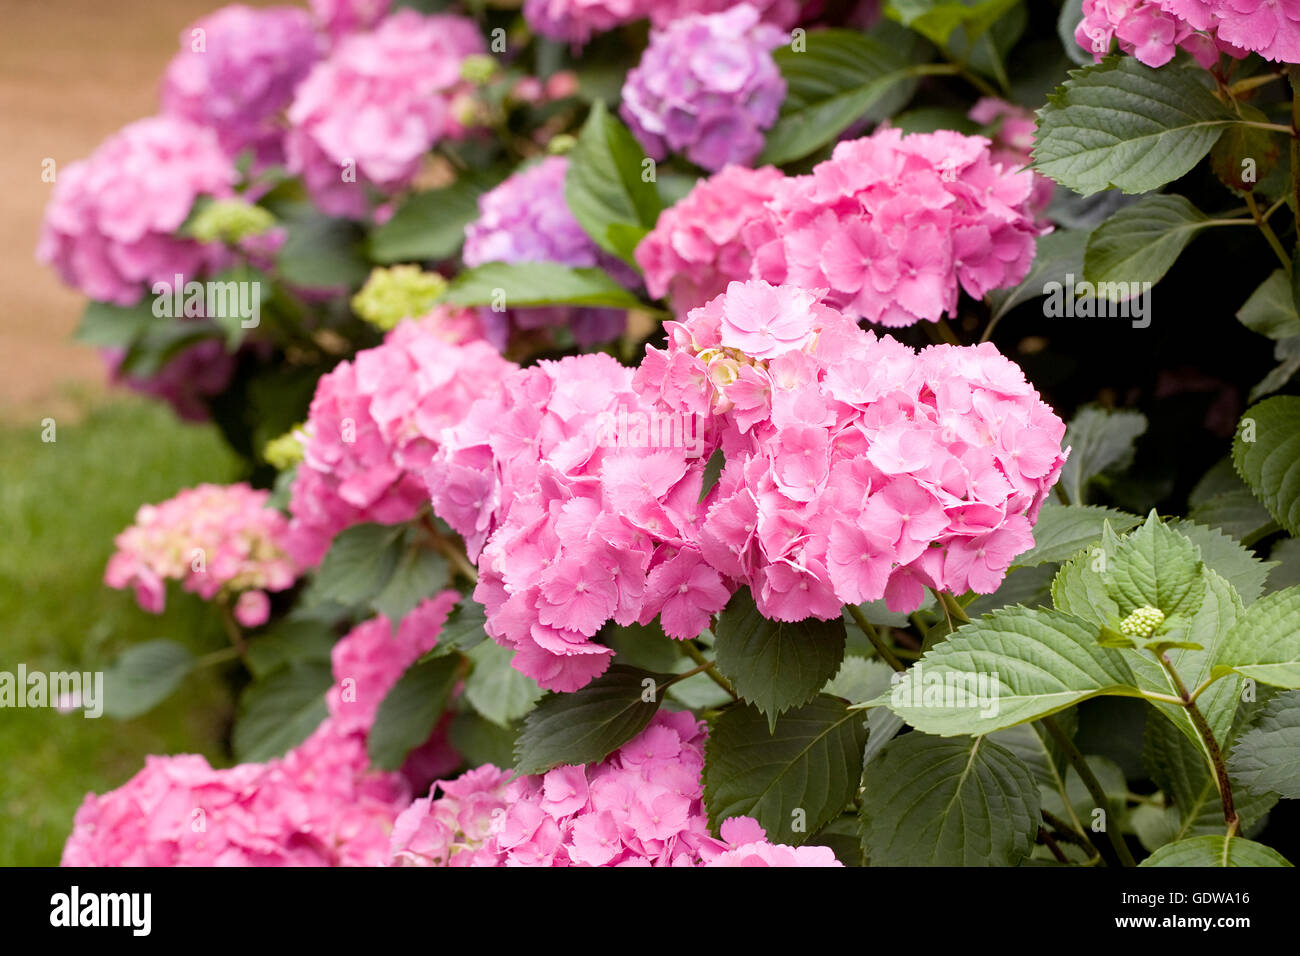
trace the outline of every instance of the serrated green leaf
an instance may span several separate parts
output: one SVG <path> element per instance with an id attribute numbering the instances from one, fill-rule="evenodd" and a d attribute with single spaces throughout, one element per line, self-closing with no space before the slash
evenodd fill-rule
<path id="1" fill-rule="evenodd" d="M 890 33 L 871 35 L 845 29 L 813 30 L 806 35 L 804 50 L 782 47 L 773 54 L 788 88 L 778 121 L 767 134 L 765 148 L 756 164 L 781 165 L 809 155 L 829 143 L 860 118 L 880 120 L 903 105 L 915 89 L 917 68 L 912 62 L 915 44 Z"/>
<path id="2" fill-rule="evenodd" d="M 393 572 L 385 586 L 370 602 L 375 611 L 385 616 L 395 628 L 405 616 L 426 598 L 431 597 L 446 585 L 448 576 L 448 563 L 444 557 L 430 548 L 408 545 L 401 553 Z"/>
<path id="3" fill-rule="evenodd" d="M 1240 616 L 1220 645 L 1215 660 L 1216 665 L 1268 684 L 1288 689 L 1300 689 L 1300 587 L 1293 587 L 1264 596 L 1254 603 Z"/>
<path id="4" fill-rule="evenodd" d="M 370 266 L 361 252 L 363 240 L 358 225 L 348 220 L 329 217 L 304 204 L 300 204 L 282 216 L 287 235 L 276 257 L 276 274 L 290 285 L 312 288 L 359 287 L 369 274 Z"/>
<path id="5" fill-rule="evenodd" d="M 1061 485 L 1073 506 L 1086 504 L 1086 488 L 1091 481 L 1108 472 L 1125 468 L 1132 460 L 1135 441 L 1147 430 L 1147 420 L 1140 412 L 1126 410 L 1109 410 L 1096 406 L 1086 406 L 1080 410 L 1069 424 L 1063 442 L 1071 451 L 1061 473 Z"/>
<path id="6" fill-rule="evenodd" d="M 317 570 L 314 583 L 314 596 L 318 599 L 330 599 L 346 605 L 367 604 L 379 595 L 389 583 L 401 558 L 401 543 L 404 527 L 365 523 L 346 528 L 336 536 Z"/>
<path id="7" fill-rule="evenodd" d="M 479 714 L 503 727 L 508 727 L 531 710 L 543 692 L 533 679 L 521 673 L 511 665 L 514 652 L 491 641 L 483 641 L 466 653 L 474 666 L 465 682 L 464 693 L 466 698 Z"/>
<path id="8" fill-rule="evenodd" d="M 1033 529 L 1035 544 L 1033 548 L 1017 557 L 1012 567 L 1033 567 L 1044 563 L 1064 561 L 1100 540 L 1105 523 L 1109 521 L 1112 528 L 1121 534 L 1139 525 L 1143 519 L 1135 515 L 1105 507 L 1075 505 L 1063 506 L 1049 500 L 1042 508 Z"/>
<path id="9" fill-rule="evenodd" d="M 1184 197 L 1177 195 L 1151 195 L 1117 212 L 1090 234 L 1085 255 L 1084 278 L 1096 285 L 1096 296 L 1118 302 L 1128 299 L 1133 288 L 1142 288 L 1142 283 L 1154 284 L 1162 278 L 1197 232 L 1209 225 L 1212 221 Z"/>
<path id="10" fill-rule="evenodd" d="M 641 732 L 648 724 L 659 707 L 663 695 L 653 691 L 670 676 L 615 664 L 603 675 L 578 691 L 546 696 L 528 715 L 516 746 L 516 769 L 523 774 L 539 774 L 561 765 L 576 765 L 597 762 Z"/>
<path id="11" fill-rule="evenodd" d="M 484 608 L 470 597 L 465 595 L 452 610 L 439 633 L 438 644 L 430 654 L 436 654 L 451 650 L 468 651 L 488 639 L 485 629 L 486 617 Z"/>
<path id="12" fill-rule="evenodd" d="M 730 680 L 740 696 L 766 714 L 772 727 L 780 713 L 811 700 L 838 671 L 844 655 L 846 632 L 841 619 L 824 622 L 813 618 L 793 623 L 768 620 L 760 613 L 748 588 L 742 588 L 735 594 L 719 616 L 716 629 L 716 663 L 722 674 Z"/>
<path id="13" fill-rule="evenodd" d="M 128 719 L 144 714 L 168 697 L 194 668 L 197 660 L 187 648 L 175 642 L 166 640 L 153 640 L 134 645 L 125 650 L 104 673 L 103 696 L 103 712 L 114 719 Z"/>
<path id="14" fill-rule="evenodd" d="M 1267 399 L 1248 409 L 1238 427 L 1233 446 L 1233 459 L 1237 472 L 1280 524 L 1294 536 L 1300 536 L 1300 397 L 1280 396 Z"/>
<path id="15" fill-rule="evenodd" d="M 328 715 L 325 695 L 333 681 L 330 665 L 320 662 L 305 661 L 292 663 L 264 680 L 258 680 L 248 686 L 241 697 L 238 715 L 232 736 L 232 747 L 239 762 L 263 762 L 282 755 L 305 740 Z"/>
<path id="16" fill-rule="evenodd" d="M 607 110 L 603 102 L 597 101 L 593 105 L 579 135 L 577 144 L 570 155 L 565 188 L 566 201 L 575 218 L 596 244 L 606 251 L 635 265 L 633 253 L 640 234 L 654 227 L 663 205 L 653 178 L 643 178 L 645 153 L 627 128 Z"/>
<path id="17" fill-rule="evenodd" d="M 463 712 L 453 717 L 448 729 L 449 740 L 470 766 L 489 764 L 502 768 L 511 768 L 514 762 L 514 749 L 522 723 L 518 722 L 507 727 L 503 727 L 473 712 Z"/>
<path id="18" fill-rule="evenodd" d="M 1274 697 L 1265 708 L 1258 720 L 1233 746 L 1228 761 L 1228 768 L 1233 778 L 1251 792 L 1263 794 L 1273 793 L 1289 799 L 1300 799 L 1300 691 L 1287 691 Z"/>
<path id="19" fill-rule="evenodd" d="M 329 663 L 337 636 L 331 627 L 319 621 L 286 619 L 273 625 L 267 632 L 248 641 L 246 662 L 257 679 L 268 677 L 277 670 L 296 661 Z"/>
<path id="20" fill-rule="evenodd" d="M 1162 847 L 1141 863 L 1141 867 L 1288 867 L 1293 866 L 1285 858 L 1267 846 L 1238 837 L 1216 836 L 1201 836 L 1172 843 Z"/>
<path id="21" fill-rule="evenodd" d="M 1107 592 L 1115 600 L 1121 617 L 1144 605 L 1159 608 L 1167 618 L 1177 615 L 1190 616 L 1197 611 L 1205 594 L 1205 584 L 1201 576 L 1202 560 L 1198 549 L 1189 539 L 1162 522 L 1153 510 L 1142 525 L 1110 547 L 1105 575 Z"/>
<path id="22" fill-rule="evenodd" d="M 461 174 L 456 181 L 445 187 L 415 193 L 404 201 L 387 221 L 372 232 L 367 242 L 369 256 L 376 262 L 384 264 L 446 259 L 456 255 L 464 240 L 465 227 L 479 216 L 478 199 L 481 194 L 501 181 L 503 177 L 496 171 L 481 175 L 470 172 Z"/>
<path id="23" fill-rule="evenodd" d="M 752 816 L 764 827 L 771 841 L 799 846 L 813 832 L 842 813 L 857 790 L 867 732 L 859 712 L 849 711 L 843 701 L 824 695 L 778 718 L 774 732 L 769 732 L 766 717 L 752 706 L 736 706 L 723 713 L 712 725 L 705 752 L 705 803 L 714 832 L 724 820 L 741 815 Z"/>
<path id="24" fill-rule="evenodd" d="M 646 308 L 635 296 L 599 268 L 576 268 L 549 262 L 507 264 L 499 262 L 491 262 L 461 272 L 452 280 L 443 301 L 456 306 L 485 306 L 511 309 L 560 304 L 622 308 Z"/>
<path id="25" fill-rule="evenodd" d="M 1194 520 L 1196 515 L 1213 514 L 1212 509 L 1193 509 L 1192 518 L 1172 520 L 1167 526 L 1190 540 L 1199 549 L 1203 562 L 1224 577 L 1241 598 L 1243 605 L 1248 605 L 1258 598 L 1275 562 L 1261 562 L 1254 553 L 1233 538 L 1214 527 L 1208 527 Z"/>
<path id="26" fill-rule="evenodd" d="M 1039 111 L 1039 128 L 1033 155 L 1037 171 L 1085 196 L 1114 186 L 1128 193 L 1146 193 L 1186 174 L 1207 153 L 1236 116 L 1205 87 L 1201 68 L 1172 65 L 1156 70 L 1142 64 L 1134 57 L 1118 55 L 1071 73 L 1069 79 L 1049 97 L 1048 105 Z"/>
<path id="27" fill-rule="evenodd" d="M 980 735 L 1052 714 L 1100 694 L 1137 695 L 1134 678 L 1119 654 L 1098 644 L 1098 626 L 1061 612 L 1013 607 L 1001 609 L 958 629 L 947 640 L 931 648 L 894 689 L 889 707 L 914 727 L 925 732 L 945 736 L 963 734 Z"/>
<path id="28" fill-rule="evenodd" d="M 416 662 L 408 668 L 388 692 L 379 706 L 367 737 L 367 750 L 373 766 L 385 770 L 399 770 L 410 752 L 427 741 L 446 707 L 461 672 L 461 659 L 454 654 Z"/>
<path id="29" fill-rule="evenodd" d="M 1277 269 L 1257 288 L 1236 314 L 1239 321 L 1249 329 L 1276 341 L 1291 338 L 1300 335 L 1300 319 L 1292 296 L 1290 280 L 1285 270 Z"/>
<path id="30" fill-rule="evenodd" d="M 844 658 L 840 670 L 824 689 L 825 694 L 840 697 L 852 703 L 861 703 L 875 699 L 888 692 L 894 682 L 894 670 L 878 659 L 849 656 Z M 904 727 L 904 721 L 884 705 L 866 710 L 867 742 L 863 756 L 864 766 Z"/>
<path id="31" fill-rule="evenodd" d="M 1040 820 L 1040 791 L 1031 773 L 1014 754 L 986 738 L 945 739 L 912 732 L 891 742 L 864 773 L 861 817 L 863 848 L 872 866 L 1015 866 L 1031 849 Z"/>

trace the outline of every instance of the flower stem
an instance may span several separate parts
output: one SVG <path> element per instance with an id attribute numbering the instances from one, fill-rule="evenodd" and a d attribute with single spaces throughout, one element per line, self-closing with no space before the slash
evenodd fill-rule
<path id="1" fill-rule="evenodd" d="M 1186 710 L 1205 747 L 1207 757 L 1220 794 L 1228 836 L 1236 835 L 1240 821 L 1235 809 L 1229 778 L 1221 749 L 1211 729 L 1177 671 L 1163 652 L 1158 657 L 1159 662 L 1169 676 L 1179 694 L 1179 702 Z"/>
<path id="2" fill-rule="evenodd" d="M 711 680 L 730 695 L 734 700 L 740 700 L 738 695 L 729 681 L 717 670 L 715 662 L 707 659 L 690 640 L 680 641 L 680 647 L 684 653 L 699 665 L 696 669 L 673 679 L 669 684 L 701 672 L 707 674 Z"/>
<path id="3" fill-rule="evenodd" d="M 1109 804 L 1104 790 L 1080 751 L 1060 727 L 1052 715 L 1041 718 L 1042 723 L 1069 761 L 1098 807 L 1108 810 Z M 1105 829 L 1108 839 L 1120 863 L 1126 867 L 1135 867 L 1136 863 L 1122 836 L 1111 826 L 1108 818 Z"/>
<path id="4" fill-rule="evenodd" d="M 866 635 L 882 659 L 897 672 L 905 671 L 905 666 L 887 645 L 876 629 L 857 605 L 853 604 L 847 604 L 850 614 L 859 627 Z"/>

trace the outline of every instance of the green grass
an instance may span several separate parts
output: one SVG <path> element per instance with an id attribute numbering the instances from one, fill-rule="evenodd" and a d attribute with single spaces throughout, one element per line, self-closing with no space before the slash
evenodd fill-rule
<path id="1" fill-rule="evenodd" d="M 138 641 L 172 638 L 200 652 L 224 645 L 220 625 L 203 602 L 172 587 L 164 615 L 141 612 L 130 593 L 105 588 L 101 579 L 117 533 L 130 524 L 139 504 L 163 500 L 182 488 L 204 481 L 225 482 L 237 479 L 239 465 L 213 428 L 182 425 L 163 407 L 137 400 L 112 400 L 77 423 L 59 423 L 56 442 L 42 443 L 40 423 L 0 425 L 0 671 L 15 672 L 20 662 L 33 670 L 102 670 L 120 650 Z M 195 752 L 225 762 L 224 742 L 232 711 L 229 690 L 217 673 L 192 674 L 174 696 L 151 712 L 128 722 L 45 709 L 2 709 L 0 717 L 0 865 L 56 865 L 76 809 L 87 792 L 114 789 L 139 770 L 147 753 Z"/>

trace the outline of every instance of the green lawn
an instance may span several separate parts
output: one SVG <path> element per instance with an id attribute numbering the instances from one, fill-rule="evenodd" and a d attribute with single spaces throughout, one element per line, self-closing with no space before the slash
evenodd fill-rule
<path id="1" fill-rule="evenodd" d="M 219 624 L 200 600 L 170 588 L 166 613 L 155 617 L 138 609 L 131 594 L 105 588 L 101 579 L 116 534 L 130 523 L 139 504 L 161 500 L 200 481 L 226 482 L 237 479 L 239 465 L 213 428 L 182 425 L 166 408 L 139 400 L 114 398 L 75 423 L 59 422 L 56 443 L 42 443 L 40 422 L 0 424 L 0 670 L 14 672 L 20 662 L 33 670 L 102 670 L 118 651 L 138 641 L 167 637 L 203 651 L 224 645 Z M 74 813 L 86 792 L 113 789 L 139 770 L 149 753 L 197 752 L 221 760 L 231 713 L 230 693 L 217 673 L 189 676 L 181 691 L 151 713 L 127 722 L 44 709 L 0 709 L 0 866 L 57 864 Z"/>

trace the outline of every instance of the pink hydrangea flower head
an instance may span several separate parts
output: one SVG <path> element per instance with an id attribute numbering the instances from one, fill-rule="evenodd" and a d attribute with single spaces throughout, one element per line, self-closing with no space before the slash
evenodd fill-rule
<path id="1" fill-rule="evenodd" d="M 421 472 L 432 457 L 444 429 L 458 422 L 476 400 L 495 393 L 502 378 L 515 367 L 484 340 L 452 341 L 465 330 L 448 326 L 449 313 L 437 309 L 426 319 L 401 321 L 378 347 L 361 352 L 320 379 L 303 430 L 303 458 L 292 485 L 289 510 L 292 516 L 289 545 L 304 565 L 317 564 L 337 532 L 361 522 L 397 523 L 411 519 L 428 503 Z"/>
<path id="2" fill-rule="evenodd" d="M 398 865 L 451 866 L 839 866 L 832 851 L 823 847 L 796 848 L 770 844 L 761 826 L 747 817 L 725 821 L 719 840 L 710 834 L 703 799 L 702 773 L 705 729 L 690 713 L 658 713 L 644 731 L 595 765 L 556 767 L 543 775 L 514 777 L 489 765 L 479 768 L 454 781 L 438 783 L 442 795 L 417 801 L 397 820 L 392 843 L 392 862 Z"/>
<path id="3" fill-rule="evenodd" d="M 763 149 L 763 132 L 774 124 L 787 87 L 770 53 L 788 41 L 787 33 L 760 20 L 758 11 L 747 4 L 740 4 L 720 13 L 684 17 L 653 33 L 639 64 L 629 74 L 623 88 L 620 112 L 647 153 L 660 161 L 673 151 L 714 173 L 730 163 L 749 165 Z"/>
<path id="4" fill-rule="evenodd" d="M 197 21 L 181 33 L 181 51 L 174 56 L 164 75 L 161 100 L 164 112 L 212 128 L 223 147 L 233 156 L 251 148 L 259 165 L 283 162 L 282 114 L 292 98 L 295 87 L 305 77 L 320 54 L 322 43 L 307 12 L 293 7 L 252 8 L 237 4 L 222 8 Z"/>
<path id="5" fill-rule="evenodd" d="M 349 34 L 371 29 L 388 14 L 392 0 L 309 0 L 309 5 L 315 19 L 330 37 L 336 41 Z"/>
<path id="6" fill-rule="evenodd" d="M 709 444 L 695 416 L 660 415 L 633 390 L 633 372 L 605 354 L 588 354 L 519 370 L 506 378 L 499 393 L 478 403 L 457 426 L 447 431 L 426 475 L 435 512 L 463 536 L 481 574 L 475 596 L 487 611 L 487 633 L 514 652 L 513 665 L 548 689 L 571 691 L 588 683 L 608 667 L 611 649 L 591 640 L 607 620 L 628 624 L 664 613 L 663 623 L 673 637 L 695 637 L 732 591 L 714 570 L 700 564 L 693 531 L 703 512 L 699 501 Z"/>
<path id="7" fill-rule="evenodd" d="M 162 503 L 140 507 L 134 523 L 115 538 L 116 549 L 105 572 L 105 583 L 112 588 L 134 588 L 140 606 L 154 613 L 161 613 L 165 602 L 165 580 L 180 580 L 185 589 L 209 601 L 221 594 L 239 597 L 242 612 L 253 627 L 265 621 L 266 592 L 281 591 L 291 586 L 300 570 L 287 549 L 288 525 L 282 514 L 267 505 L 269 494 L 242 483 L 226 486 L 205 484 L 186 490 Z"/>
<path id="8" fill-rule="evenodd" d="M 987 128 L 991 143 L 991 160 L 1009 170 L 1027 168 L 1031 164 L 1037 124 L 1034 114 L 1029 110 L 1012 103 L 992 97 L 981 97 L 967 114 L 969 119 Z M 1051 201 L 1055 187 L 1054 181 L 1033 172 L 1033 189 L 1028 206 L 1036 218 L 1043 215 Z"/>
<path id="9" fill-rule="evenodd" d="M 1119 49 L 1151 67 L 1160 67 L 1171 61 L 1179 49 L 1187 51 L 1207 70 L 1216 64 L 1220 51 L 1240 59 L 1250 49 L 1272 49 L 1276 30 L 1265 30 L 1265 35 L 1256 34 L 1249 39 L 1263 46 L 1256 47 L 1239 43 L 1232 37 L 1245 38 L 1234 26 L 1254 17 L 1239 18 L 1235 4 L 1225 4 L 1215 0 L 1084 0 L 1082 18 L 1075 31 L 1075 40 L 1099 61 L 1110 51 L 1113 41 Z M 1300 56 L 1300 8 L 1291 20 L 1291 49 Z M 1234 25 L 1221 32 L 1219 14 L 1225 8 Z M 1275 18 L 1266 13 L 1269 23 L 1287 22 L 1286 15 Z M 1283 53 L 1288 42 L 1284 39 L 1274 52 Z M 1250 7 L 1273 7 L 1273 3 L 1261 4 L 1251 1 Z"/>
<path id="10" fill-rule="evenodd" d="M 288 113 L 290 125 L 286 143 L 289 170 L 301 174 L 316 203 L 329 214 L 362 218 L 368 210 L 367 188 L 387 196 L 408 187 L 419 171 L 421 160 L 438 141 L 463 134 L 451 104 L 464 88 L 459 66 L 467 56 L 485 52 L 483 40 L 472 20 L 448 13 L 426 16 L 404 9 L 383 20 L 374 31 L 345 36 L 326 59 L 316 65 L 298 87 Z"/>
<path id="11" fill-rule="evenodd" d="M 1220 50 L 1241 58 L 1247 52 L 1255 52 L 1273 62 L 1292 63 L 1300 62 L 1300 5 L 1293 0 L 1157 0 L 1161 9 L 1185 22 L 1190 28 L 1212 34 Z M 1198 55 L 1197 59 L 1208 67 L 1207 62 Z"/>
<path id="12" fill-rule="evenodd" d="M 585 45 L 593 34 L 602 33 L 646 16 L 647 0 L 524 0 L 523 15 L 530 29 L 553 40 L 566 41 L 576 46 Z"/>
<path id="13" fill-rule="evenodd" d="M 176 235 L 198 196 L 229 197 L 238 174 L 212 130 L 177 117 L 161 116 L 135 121 L 109 138 L 86 160 L 61 168 L 48 205 L 37 252 L 37 259 L 56 268 L 64 282 L 96 300 L 126 306 L 137 304 L 155 283 L 171 283 L 177 273 L 194 280 L 221 267 L 227 254 L 219 245 L 202 243 Z"/>
<path id="14" fill-rule="evenodd" d="M 750 279 L 688 314 L 685 323 L 668 323 L 668 349 L 650 349 L 634 381 L 644 402 L 679 410 L 707 410 L 726 465 L 705 502 L 706 518 L 691 528 L 701 556 L 730 590 L 746 584 L 764 616 L 785 621 L 838 618 L 843 604 L 883 599 L 895 610 L 915 610 L 928 587 L 988 593 L 996 588 L 1015 556 L 1033 545 L 1030 528 L 1065 459 L 1060 446 L 1065 426 L 1028 385 L 1019 369 L 988 344 L 970 348 L 935 346 L 918 353 L 889 338 L 878 338 L 804 290 Z"/>
<path id="15" fill-rule="evenodd" d="M 988 139 L 948 131 L 904 136 L 898 129 L 881 129 L 870 137 L 838 143 L 830 159 L 818 164 L 809 175 L 785 179 L 767 206 L 769 216 L 749 222 L 744 236 L 753 254 L 752 274 L 775 284 L 788 283 L 811 289 L 830 290 L 825 301 L 849 315 L 890 327 L 908 326 L 919 320 L 934 321 L 956 309 L 959 287 L 975 298 L 1021 281 L 1032 263 L 1038 229 L 1032 218 L 1033 173 L 993 162 Z"/>
<path id="16" fill-rule="evenodd" d="M 722 293 L 730 282 L 750 277 L 752 257 L 742 232 L 750 222 L 767 216 L 765 205 L 785 176 L 773 166 L 754 170 L 730 164 L 709 178 L 700 181 L 687 196 L 661 214 L 653 230 L 637 245 L 636 258 L 644 272 L 648 292 L 657 298 L 668 296 L 676 312 L 682 315 Z"/>
<path id="17" fill-rule="evenodd" d="M 469 268 L 492 262 L 520 263 L 553 262 L 576 267 L 601 267 L 629 286 L 637 280 L 631 269 L 597 247 L 570 212 L 565 197 L 565 180 L 569 161 L 563 156 L 553 156 L 520 170 L 478 198 L 480 217 L 467 226 L 462 259 Z M 509 309 L 504 313 L 481 308 L 480 313 L 491 337 L 503 347 L 509 330 L 501 326 L 503 320 L 518 329 L 527 330 L 551 326 L 568 326 L 580 345 L 594 345 L 616 338 L 625 325 L 625 313 L 616 309 L 547 307 L 524 309 Z"/>

